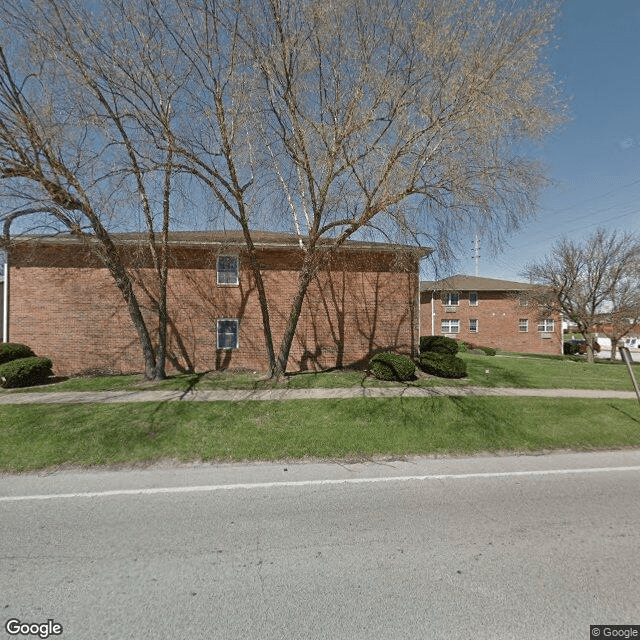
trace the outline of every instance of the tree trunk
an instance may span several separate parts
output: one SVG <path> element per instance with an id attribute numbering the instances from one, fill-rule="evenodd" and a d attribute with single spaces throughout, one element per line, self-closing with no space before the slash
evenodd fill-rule
<path id="1" fill-rule="evenodd" d="M 315 274 L 316 270 L 309 265 L 303 265 L 299 279 L 299 287 L 293 300 L 286 328 L 281 342 L 279 354 L 274 366 L 271 370 L 271 379 L 279 379 L 285 374 L 293 340 L 301 313 L 302 307 L 310 282 Z"/>
<path id="2" fill-rule="evenodd" d="M 155 380 L 162 380 L 166 378 L 167 333 L 168 321 L 167 294 L 167 277 L 166 266 L 163 266 L 163 272 L 159 284 L 158 327 L 158 345 L 156 353 L 156 363 L 153 378 Z"/>
<path id="3" fill-rule="evenodd" d="M 121 291 L 126 303 L 129 314 L 139 339 L 143 355 L 145 370 L 145 378 L 150 380 L 156 378 L 156 370 L 157 364 L 155 351 L 143 316 L 136 296 L 132 286 L 131 280 L 121 264 L 112 264 L 108 266 L 117 286 Z"/>
<path id="4" fill-rule="evenodd" d="M 616 359 L 617 349 L 618 339 L 616 338 L 611 338 L 611 345 L 610 360 L 613 361 Z"/>
<path id="5" fill-rule="evenodd" d="M 252 239 L 250 231 L 245 219 L 243 217 L 242 222 L 242 227 L 246 245 L 249 255 L 251 271 L 256 285 L 262 317 L 264 338 L 268 361 L 268 365 L 272 378 L 276 363 L 272 332 L 270 324 L 270 317 L 266 293 L 259 263 L 257 259 L 255 246 Z"/>
<path id="6" fill-rule="evenodd" d="M 170 225 L 170 206 L 171 178 L 173 151 L 169 148 L 165 165 L 165 170 L 163 190 L 163 211 L 161 241 L 160 254 L 157 267 L 159 291 L 158 310 L 158 345 L 156 355 L 156 363 L 153 380 L 162 380 L 166 378 L 167 335 L 168 323 L 167 287 L 168 283 L 168 237 Z"/>
<path id="7" fill-rule="evenodd" d="M 112 276 L 126 303 L 130 318 L 138 336 L 143 354 L 145 379 L 155 379 L 157 366 L 156 353 L 148 329 L 134 290 L 131 279 L 124 266 L 112 239 L 98 220 L 94 217 L 91 221 L 96 236 L 103 250 L 96 252 Z"/>

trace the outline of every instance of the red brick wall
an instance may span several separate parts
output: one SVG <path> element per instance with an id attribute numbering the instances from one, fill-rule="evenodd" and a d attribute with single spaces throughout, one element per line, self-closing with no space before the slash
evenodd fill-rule
<path id="1" fill-rule="evenodd" d="M 41 250 L 12 249 L 11 262 L 10 341 L 28 344 L 37 354 L 52 357 L 56 375 L 68 375 L 94 369 L 118 372 L 138 372 L 143 368 L 140 346 L 123 300 L 110 275 L 81 247 L 46 247 Z M 310 286 L 298 326 L 288 365 L 289 370 L 316 369 L 365 363 L 374 352 L 387 349 L 410 354 L 417 350 L 418 329 L 417 306 L 417 260 L 411 257 L 400 260 L 395 253 L 350 251 L 333 258 L 331 272 L 322 271 Z M 173 252 L 168 286 L 170 360 L 168 368 L 206 370 L 230 368 L 267 369 L 267 359 L 258 297 L 245 258 L 241 255 L 241 274 L 239 286 L 216 285 L 215 252 L 208 247 L 181 248 Z M 259 256 L 269 303 L 274 344 L 277 353 L 297 286 L 299 251 L 284 250 L 262 250 Z M 229 351 L 216 349 L 216 319 L 239 318 L 239 349 Z M 151 331 L 155 324 L 152 300 L 137 287 Z M 135 271 L 153 295 L 153 281 L 147 268 Z"/>
<path id="2" fill-rule="evenodd" d="M 554 315 L 554 329 L 552 333 L 538 332 L 538 323 L 541 316 L 538 307 L 531 302 L 526 306 L 521 306 L 520 298 L 516 292 L 493 291 L 478 291 L 478 306 L 470 306 L 468 292 L 461 292 L 458 306 L 447 312 L 439 293 L 435 294 L 434 302 L 433 335 L 444 335 L 480 346 L 487 346 L 513 352 L 552 354 L 561 354 L 562 338 L 562 330 L 559 315 Z M 422 291 L 420 299 L 421 335 L 432 335 L 432 295 L 430 291 Z M 460 329 L 458 334 L 442 333 L 440 321 L 458 319 Z M 528 319 L 528 332 L 523 332 L 519 330 L 519 319 Z M 473 333 L 469 329 L 471 319 L 477 319 L 478 333 Z"/>

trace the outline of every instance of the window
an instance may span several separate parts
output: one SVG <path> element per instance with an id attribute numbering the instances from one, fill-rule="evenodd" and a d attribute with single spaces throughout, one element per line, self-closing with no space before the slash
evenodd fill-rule
<path id="1" fill-rule="evenodd" d="M 443 304 L 446 306 L 459 306 L 459 293 L 445 293 L 442 297 Z"/>
<path id="2" fill-rule="evenodd" d="M 236 319 L 219 319 L 217 322 L 217 332 L 216 349 L 238 349 L 238 333 L 239 321 Z"/>
<path id="3" fill-rule="evenodd" d="M 537 328 L 538 332 L 550 333 L 554 331 L 554 321 L 551 319 L 543 319 L 538 322 Z"/>
<path id="4" fill-rule="evenodd" d="M 459 327 L 460 321 L 457 319 L 453 320 L 441 320 L 441 333 L 459 333 Z"/>
<path id="5" fill-rule="evenodd" d="M 518 323 L 518 327 L 520 332 L 528 332 L 528 319 L 519 319 Z"/>
<path id="6" fill-rule="evenodd" d="M 472 306 L 477 306 L 478 304 L 478 295 L 477 291 L 470 291 L 469 294 L 469 305 Z"/>
<path id="7" fill-rule="evenodd" d="M 524 307 L 529 306 L 530 302 L 529 297 L 527 294 L 521 294 L 519 298 L 519 305 L 520 307 Z"/>
<path id="8" fill-rule="evenodd" d="M 239 260 L 237 256 L 218 256 L 216 265 L 217 275 L 217 284 L 222 285 L 239 285 Z"/>
<path id="9" fill-rule="evenodd" d="M 469 331 L 473 333 L 479 332 L 478 331 L 478 320 L 476 319 L 470 319 L 469 322 Z"/>

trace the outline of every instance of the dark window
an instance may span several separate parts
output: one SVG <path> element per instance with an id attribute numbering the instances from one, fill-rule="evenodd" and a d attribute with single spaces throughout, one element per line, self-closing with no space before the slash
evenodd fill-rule
<path id="1" fill-rule="evenodd" d="M 217 284 L 230 285 L 237 285 L 239 282 L 239 260 L 237 256 L 219 256 L 217 259 Z"/>
<path id="2" fill-rule="evenodd" d="M 221 319 L 217 321 L 217 349 L 238 349 L 238 333 L 239 321 L 236 319 Z"/>

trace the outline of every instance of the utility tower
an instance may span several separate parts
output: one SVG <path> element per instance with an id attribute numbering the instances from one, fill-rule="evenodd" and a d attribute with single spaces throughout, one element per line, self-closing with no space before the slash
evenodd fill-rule
<path id="1" fill-rule="evenodd" d="M 475 262 L 475 277 L 479 276 L 479 270 L 480 248 L 480 241 L 479 236 L 476 232 L 475 237 L 473 244 L 474 248 L 473 258 Z"/>

